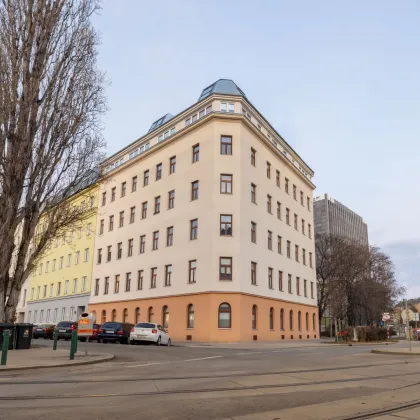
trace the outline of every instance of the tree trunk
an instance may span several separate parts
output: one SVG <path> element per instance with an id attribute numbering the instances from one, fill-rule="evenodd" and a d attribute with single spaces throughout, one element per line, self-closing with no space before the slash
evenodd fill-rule
<path id="1" fill-rule="evenodd" d="M 15 319 L 16 313 L 16 309 L 19 302 L 21 287 L 17 288 L 15 283 L 13 283 L 10 292 L 8 300 L 6 305 L 5 312 L 5 316 L 6 322 L 13 322 Z"/>

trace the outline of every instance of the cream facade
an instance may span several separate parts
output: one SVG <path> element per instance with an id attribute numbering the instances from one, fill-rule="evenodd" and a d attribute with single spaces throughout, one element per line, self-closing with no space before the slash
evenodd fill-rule
<path id="1" fill-rule="evenodd" d="M 232 81 L 221 80 L 204 90 L 196 104 L 174 117 L 167 115 L 153 125 L 148 134 L 103 163 L 104 174 L 99 187 L 99 205 L 96 232 L 92 293 L 89 307 L 99 322 L 114 320 L 136 323 L 140 321 L 155 321 L 166 327 L 174 340 L 227 341 L 305 339 L 318 337 L 318 329 L 312 211 L 313 172 L 248 101 L 245 95 Z"/>

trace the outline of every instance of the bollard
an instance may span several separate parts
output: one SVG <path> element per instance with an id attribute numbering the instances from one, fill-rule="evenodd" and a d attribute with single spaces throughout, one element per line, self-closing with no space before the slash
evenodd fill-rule
<path id="1" fill-rule="evenodd" d="M 72 333 L 71 341 L 70 354 L 70 360 L 74 360 L 75 353 L 77 352 L 77 342 L 78 338 L 77 334 L 77 330 L 73 330 Z"/>
<path id="2" fill-rule="evenodd" d="M 1 365 L 6 365 L 7 361 L 7 357 L 9 345 L 9 341 L 10 331 L 8 330 L 4 330 L 3 333 L 3 341 L 1 357 Z"/>
<path id="3" fill-rule="evenodd" d="M 58 331 L 56 328 L 54 331 L 54 337 L 53 350 L 57 350 L 58 338 Z"/>

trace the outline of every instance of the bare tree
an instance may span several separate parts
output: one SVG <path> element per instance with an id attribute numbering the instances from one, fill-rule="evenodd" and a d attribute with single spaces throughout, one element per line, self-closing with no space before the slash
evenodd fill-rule
<path id="1" fill-rule="evenodd" d="M 44 250 L 50 239 L 75 220 L 79 211 L 70 212 L 68 220 L 62 220 L 66 201 L 62 199 L 70 196 L 91 173 L 101 156 L 101 150 L 104 144 L 101 134 L 101 116 L 107 110 L 104 95 L 104 74 L 98 70 L 96 60 L 99 39 L 91 23 L 91 16 L 99 7 L 99 0 L 0 0 L 0 250 L 0 320 L 13 319 L 21 287 L 33 267 L 34 262 Z M 41 235 L 34 241 L 35 230 L 42 212 L 47 215 Z M 11 293 L 6 301 L 7 289 Z"/>

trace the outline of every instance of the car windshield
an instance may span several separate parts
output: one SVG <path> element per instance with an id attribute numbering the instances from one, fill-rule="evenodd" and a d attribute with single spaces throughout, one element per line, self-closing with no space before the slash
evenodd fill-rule
<path id="1" fill-rule="evenodd" d="M 152 329 L 156 328 L 156 325 L 155 324 L 147 323 L 140 323 L 135 326 L 137 328 L 145 328 Z"/>
<path id="2" fill-rule="evenodd" d="M 120 323 L 110 322 L 106 322 L 106 323 L 102 325 L 103 330 L 104 329 L 108 328 L 109 329 L 121 328 L 121 324 Z"/>
<path id="3" fill-rule="evenodd" d="M 56 325 L 59 327 L 70 327 L 74 324 L 71 322 L 60 322 Z"/>

